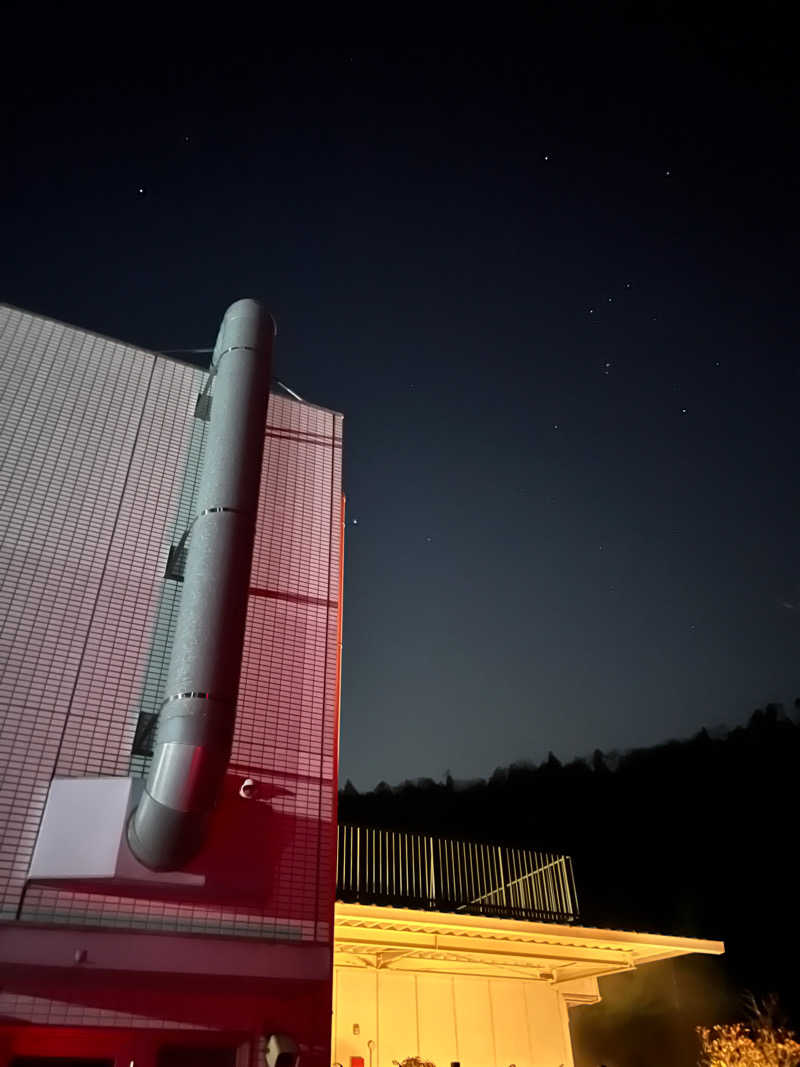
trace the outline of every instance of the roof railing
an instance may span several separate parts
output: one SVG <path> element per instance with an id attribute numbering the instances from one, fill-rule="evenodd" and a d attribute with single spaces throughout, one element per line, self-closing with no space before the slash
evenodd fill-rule
<path id="1" fill-rule="evenodd" d="M 569 923 L 578 919 L 578 901 L 570 856 L 507 846 L 434 837 L 428 835 L 342 824 L 338 828 L 337 898 L 341 901 L 527 920 Z"/>

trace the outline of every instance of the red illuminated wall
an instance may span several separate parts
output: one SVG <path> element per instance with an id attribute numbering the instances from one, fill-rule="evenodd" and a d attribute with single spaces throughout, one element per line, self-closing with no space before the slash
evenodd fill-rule
<path id="1" fill-rule="evenodd" d="M 139 713 L 158 710 L 181 586 L 163 575 L 170 545 L 178 542 L 189 521 L 207 424 L 193 415 L 205 374 L 175 361 L 9 308 L 0 307 L 0 364 L 7 414 L 0 429 L 4 515 L 0 585 L 0 757 L 6 768 L 0 791 L 0 920 L 43 924 L 281 940 L 331 947 L 334 900 L 342 530 L 341 415 L 282 396 L 271 396 L 235 739 L 228 785 L 234 828 L 217 826 L 231 847 L 205 897 L 184 901 L 77 893 L 24 885 L 50 778 L 54 776 L 144 775 L 149 759 L 131 754 Z M 131 1025 L 200 1024 L 185 1005 L 170 1015 L 166 1000 L 139 995 L 139 1010 L 131 1012 L 130 992 L 118 1005 L 107 991 L 94 1003 L 73 1003 L 57 988 L 5 989 L 0 994 L 0 1015 L 55 1025 Z M 257 780 L 258 796 L 237 808 L 238 785 L 245 776 Z M 330 990 L 319 1008 L 329 1026 Z M 258 895 L 248 895 L 247 885 L 259 883 Z"/>

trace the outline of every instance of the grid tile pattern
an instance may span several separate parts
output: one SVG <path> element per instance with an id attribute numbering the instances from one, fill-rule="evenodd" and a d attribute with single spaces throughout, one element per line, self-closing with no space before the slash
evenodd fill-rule
<path id="1" fill-rule="evenodd" d="M 181 498 L 192 493 L 206 424 L 189 417 L 201 374 L 165 360 L 157 360 L 153 369 L 148 397 L 141 413 L 139 432 L 128 467 L 126 483 L 111 536 L 104 573 L 98 593 L 55 770 L 63 776 L 124 775 L 130 770 L 133 736 L 140 711 L 156 712 L 163 696 L 170 647 L 180 596 L 180 584 L 163 579 L 169 543 L 166 534 L 182 521 L 188 506 Z M 176 516 L 176 502 L 185 503 Z"/>
<path id="2" fill-rule="evenodd" d="M 5 458 L 0 489 L 9 521 L 2 532 L 0 603 L 0 756 L 7 768 L 0 792 L 0 916 L 30 921 L 330 942 L 335 878 L 341 532 L 341 416 L 276 394 L 271 396 L 232 767 L 259 782 L 294 829 L 282 853 L 278 888 L 261 907 L 217 907 L 23 887 L 50 779 L 54 775 L 145 775 L 149 759 L 130 754 L 139 713 L 159 710 L 182 584 L 164 578 L 167 555 L 191 522 L 207 424 L 194 417 L 195 400 L 204 380 L 201 370 L 0 305 L 0 371 L 6 384 L 0 442 Z"/>
<path id="3" fill-rule="evenodd" d="M 107 566 L 130 463 L 154 371 L 154 357 L 118 344 L 10 309 L 0 308 L 0 374 L 4 383 L 0 429 L 0 497 L 5 517 L 0 546 L 0 755 L 6 768 L 0 792 L 0 917 L 16 913 L 50 778 L 53 774 Z"/>

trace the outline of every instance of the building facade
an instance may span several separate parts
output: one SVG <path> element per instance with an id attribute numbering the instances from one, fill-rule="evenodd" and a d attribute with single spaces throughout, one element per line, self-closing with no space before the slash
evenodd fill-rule
<path id="1" fill-rule="evenodd" d="M 341 489 L 342 417 L 276 392 L 270 395 L 233 749 L 208 849 L 189 865 L 181 886 L 30 880 L 31 864 L 52 779 L 144 777 L 147 773 L 182 588 L 180 562 L 194 516 L 193 505 L 213 408 L 214 384 L 201 369 L 3 305 L 0 309 L 0 366 L 4 382 L 0 443 L 4 511 L 0 597 L 0 756 L 4 769 L 0 793 L 0 1058 L 57 1055 L 107 1059 L 111 1048 L 139 1049 L 129 1060 L 180 1060 L 181 1049 L 202 1045 L 224 1060 L 255 1061 L 270 1032 L 291 1033 L 310 1062 L 329 1063 L 332 940 L 335 873 L 343 500 Z M 91 812 L 75 849 L 97 830 Z"/>
<path id="2" fill-rule="evenodd" d="M 723 950 L 719 942 L 590 928 L 556 922 L 526 921 L 498 916 L 338 903 L 336 910 L 333 1059 L 345 1067 L 388 1067 L 413 1055 L 442 1067 L 456 1063 L 466 1067 L 573 1067 L 569 1009 L 600 1002 L 600 978 L 632 971 L 642 965 L 692 953 L 717 954 Z"/>
<path id="3" fill-rule="evenodd" d="M 598 1001 L 598 978 L 686 952 L 722 952 L 719 943 L 581 928 L 569 857 L 336 824 L 343 545 L 342 416 L 276 391 L 269 396 L 232 747 L 205 845 L 176 871 L 147 870 L 129 855 L 118 832 L 157 749 L 170 661 L 197 515 L 219 380 L 204 370 L 0 304 L 0 491 L 4 516 L 0 544 L 0 1067 L 240 1067 L 338 1064 L 342 1067 L 387 1067 L 412 1055 L 461 1067 L 568 1067 L 572 1062 L 568 1008 Z M 123 799 L 115 838 L 113 806 Z"/>

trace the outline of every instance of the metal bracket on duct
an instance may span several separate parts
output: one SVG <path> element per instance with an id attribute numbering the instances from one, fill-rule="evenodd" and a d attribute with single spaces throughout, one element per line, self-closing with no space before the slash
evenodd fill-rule
<path id="1" fill-rule="evenodd" d="M 239 300 L 226 311 L 213 354 L 214 397 L 191 537 L 188 541 L 182 595 L 152 761 L 143 794 L 128 823 L 128 842 L 135 857 L 152 871 L 173 870 L 181 867 L 200 849 L 227 770 L 233 736 L 269 394 L 274 321 L 254 300 Z"/>

